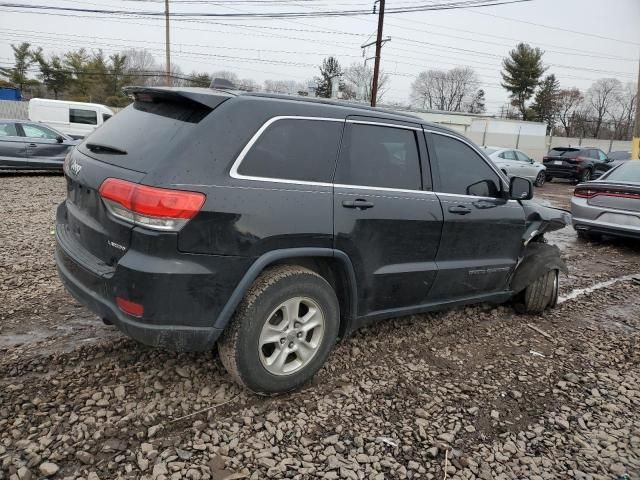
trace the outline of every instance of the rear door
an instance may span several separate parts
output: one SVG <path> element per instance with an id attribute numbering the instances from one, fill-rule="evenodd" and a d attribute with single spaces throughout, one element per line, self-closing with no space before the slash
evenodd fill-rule
<path id="1" fill-rule="evenodd" d="M 438 274 L 430 294 L 431 301 L 455 301 L 506 290 L 508 278 L 515 266 L 520 253 L 525 226 L 524 212 L 519 202 L 505 199 L 504 192 L 506 184 L 489 164 L 470 143 L 459 137 L 442 132 L 427 132 L 431 162 L 434 173 L 434 189 L 442 204 L 444 220 L 440 245 L 437 254 Z"/>
<path id="2" fill-rule="evenodd" d="M 58 141 L 59 134 L 43 125 L 27 123 L 23 123 L 18 125 L 24 134 L 27 150 L 27 156 L 29 164 L 36 168 L 39 167 L 60 167 L 69 148 L 69 143 L 63 139 L 63 141 Z"/>
<path id="3" fill-rule="evenodd" d="M 516 157 L 518 164 L 518 176 L 524 177 L 534 181 L 539 171 L 535 165 L 529 157 L 522 152 L 515 150 L 514 153 Z"/>
<path id="4" fill-rule="evenodd" d="M 26 149 L 24 141 L 24 137 L 20 136 L 15 123 L 10 121 L 0 121 L 0 166 L 7 167 L 14 167 L 18 168 L 24 166 L 25 163 Z"/>
<path id="5" fill-rule="evenodd" d="M 334 247 L 348 254 L 353 264 L 358 281 L 358 316 L 373 315 L 428 303 L 429 291 L 436 274 L 435 258 L 440 240 L 442 213 L 438 199 L 431 191 L 431 178 L 427 153 L 419 125 L 366 117 L 348 117 L 334 182 Z"/>

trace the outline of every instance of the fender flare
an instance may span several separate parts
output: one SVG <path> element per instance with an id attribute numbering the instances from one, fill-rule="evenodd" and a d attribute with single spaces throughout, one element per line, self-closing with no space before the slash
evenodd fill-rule
<path id="1" fill-rule="evenodd" d="M 560 251 L 557 246 L 539 242 L 531 242 L 525 248 L 523 256 L 516 268 L 510 282 L 510 288 L 513 293 L 516 294 L 522 291 L 529 285 L 546 273 L 551 270 L 558 270 L 568 275 L 568 270 L 564 262 L 560 256 Z"/>
<path id="2" fill-rule="evenodd" d="M 215 322 L 214 328 L 224 329 L 230 320 L 245 294 L 249 289 L 261 272 L 271 264 L 277 261 L 289 258 L 310 257 L 328 257 L 336 259 L 343 264 L 347 273 L 347 280 L 350 298 L 351 320 L 356 317 L 357 311 L 357 286 L 355 272 L 350 258 L 343 252 L 339 250 L 328 248 L 322 248 L 307 247 L 303 248 L 293 248 L 273 250 L 264 254 L 257 258 L 249 268 L 232 293 Z"/>

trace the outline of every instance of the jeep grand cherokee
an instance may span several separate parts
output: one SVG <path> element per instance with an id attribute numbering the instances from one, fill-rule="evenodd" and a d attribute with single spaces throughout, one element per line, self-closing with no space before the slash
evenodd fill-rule
<path id="1" fill-rule="evenodd" d="M 206 89 L 129 87 L 136 101 L 83 141 L 65 160 L 68 197 L 57 209 L 56 256 L 59 275 L 69 291 L 103 319 L 145 344 L 185 351 L 208 351 L 217 343 L 221 360 L 234 379 L 255 392 L 269 394 L 292 390 L 307 381 L 322 366 L 337 339 L 374 320 L 473 303 L 514 301 L 526 311 L 539 312 L 556 304 L 559 271 L 564 269 L 556 248 L 544 243 L 543 232 L 564 227 L 571 219 L 567 213 L 530 203 L 532 185 L 523 178 L 506 179 L 474 144 L 458 133 L 411 116 L 327 101 Z"/>

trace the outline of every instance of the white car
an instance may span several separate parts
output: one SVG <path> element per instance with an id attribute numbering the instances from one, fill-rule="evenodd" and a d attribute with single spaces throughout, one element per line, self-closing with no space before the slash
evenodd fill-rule
<path id="1" fill-rule="evenodd" d="M 501 170 L 509 177 L 517 176 L 526 178 L 532 181 L 534 185 L 539 187 L 544 184 L 546 177 L 546 167 L 541 163 L 533 160 L 520 150 L 507 148 L 493 147 L 483 147 L 484 151 L 495 164 Z"/>

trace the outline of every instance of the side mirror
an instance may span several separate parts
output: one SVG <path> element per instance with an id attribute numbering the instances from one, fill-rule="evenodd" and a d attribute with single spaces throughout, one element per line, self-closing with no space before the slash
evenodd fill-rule
<path id="1" fill-rule="evenodd" d="M 529 157 L 529 161 L 532 165 L 533 164 L 535 163 L 534 159 L 530 158 Z"/>
<path id="2" fill-rule="evenodd" d="M 613 159 L 612 158 L 608 158 L 608 156 L 605 160 L 605 163 L 609 163 L 613 162 Z"/>
<path id="3" fill-rule="evenodd" d="M 531 181 L 527 179 L 520 177 L 512 177 L 510 181 L 509 198 L 515 200 L 528 200 L 533 198 L 533 185 Z"/>
<path id="4" fill-rule="evenodd" d="M 60 136 L 60 135 L 56 137 L 56 141 L 59 143 L 63 143 L 65 139 L 64 138 L 64 137 Z"/>

